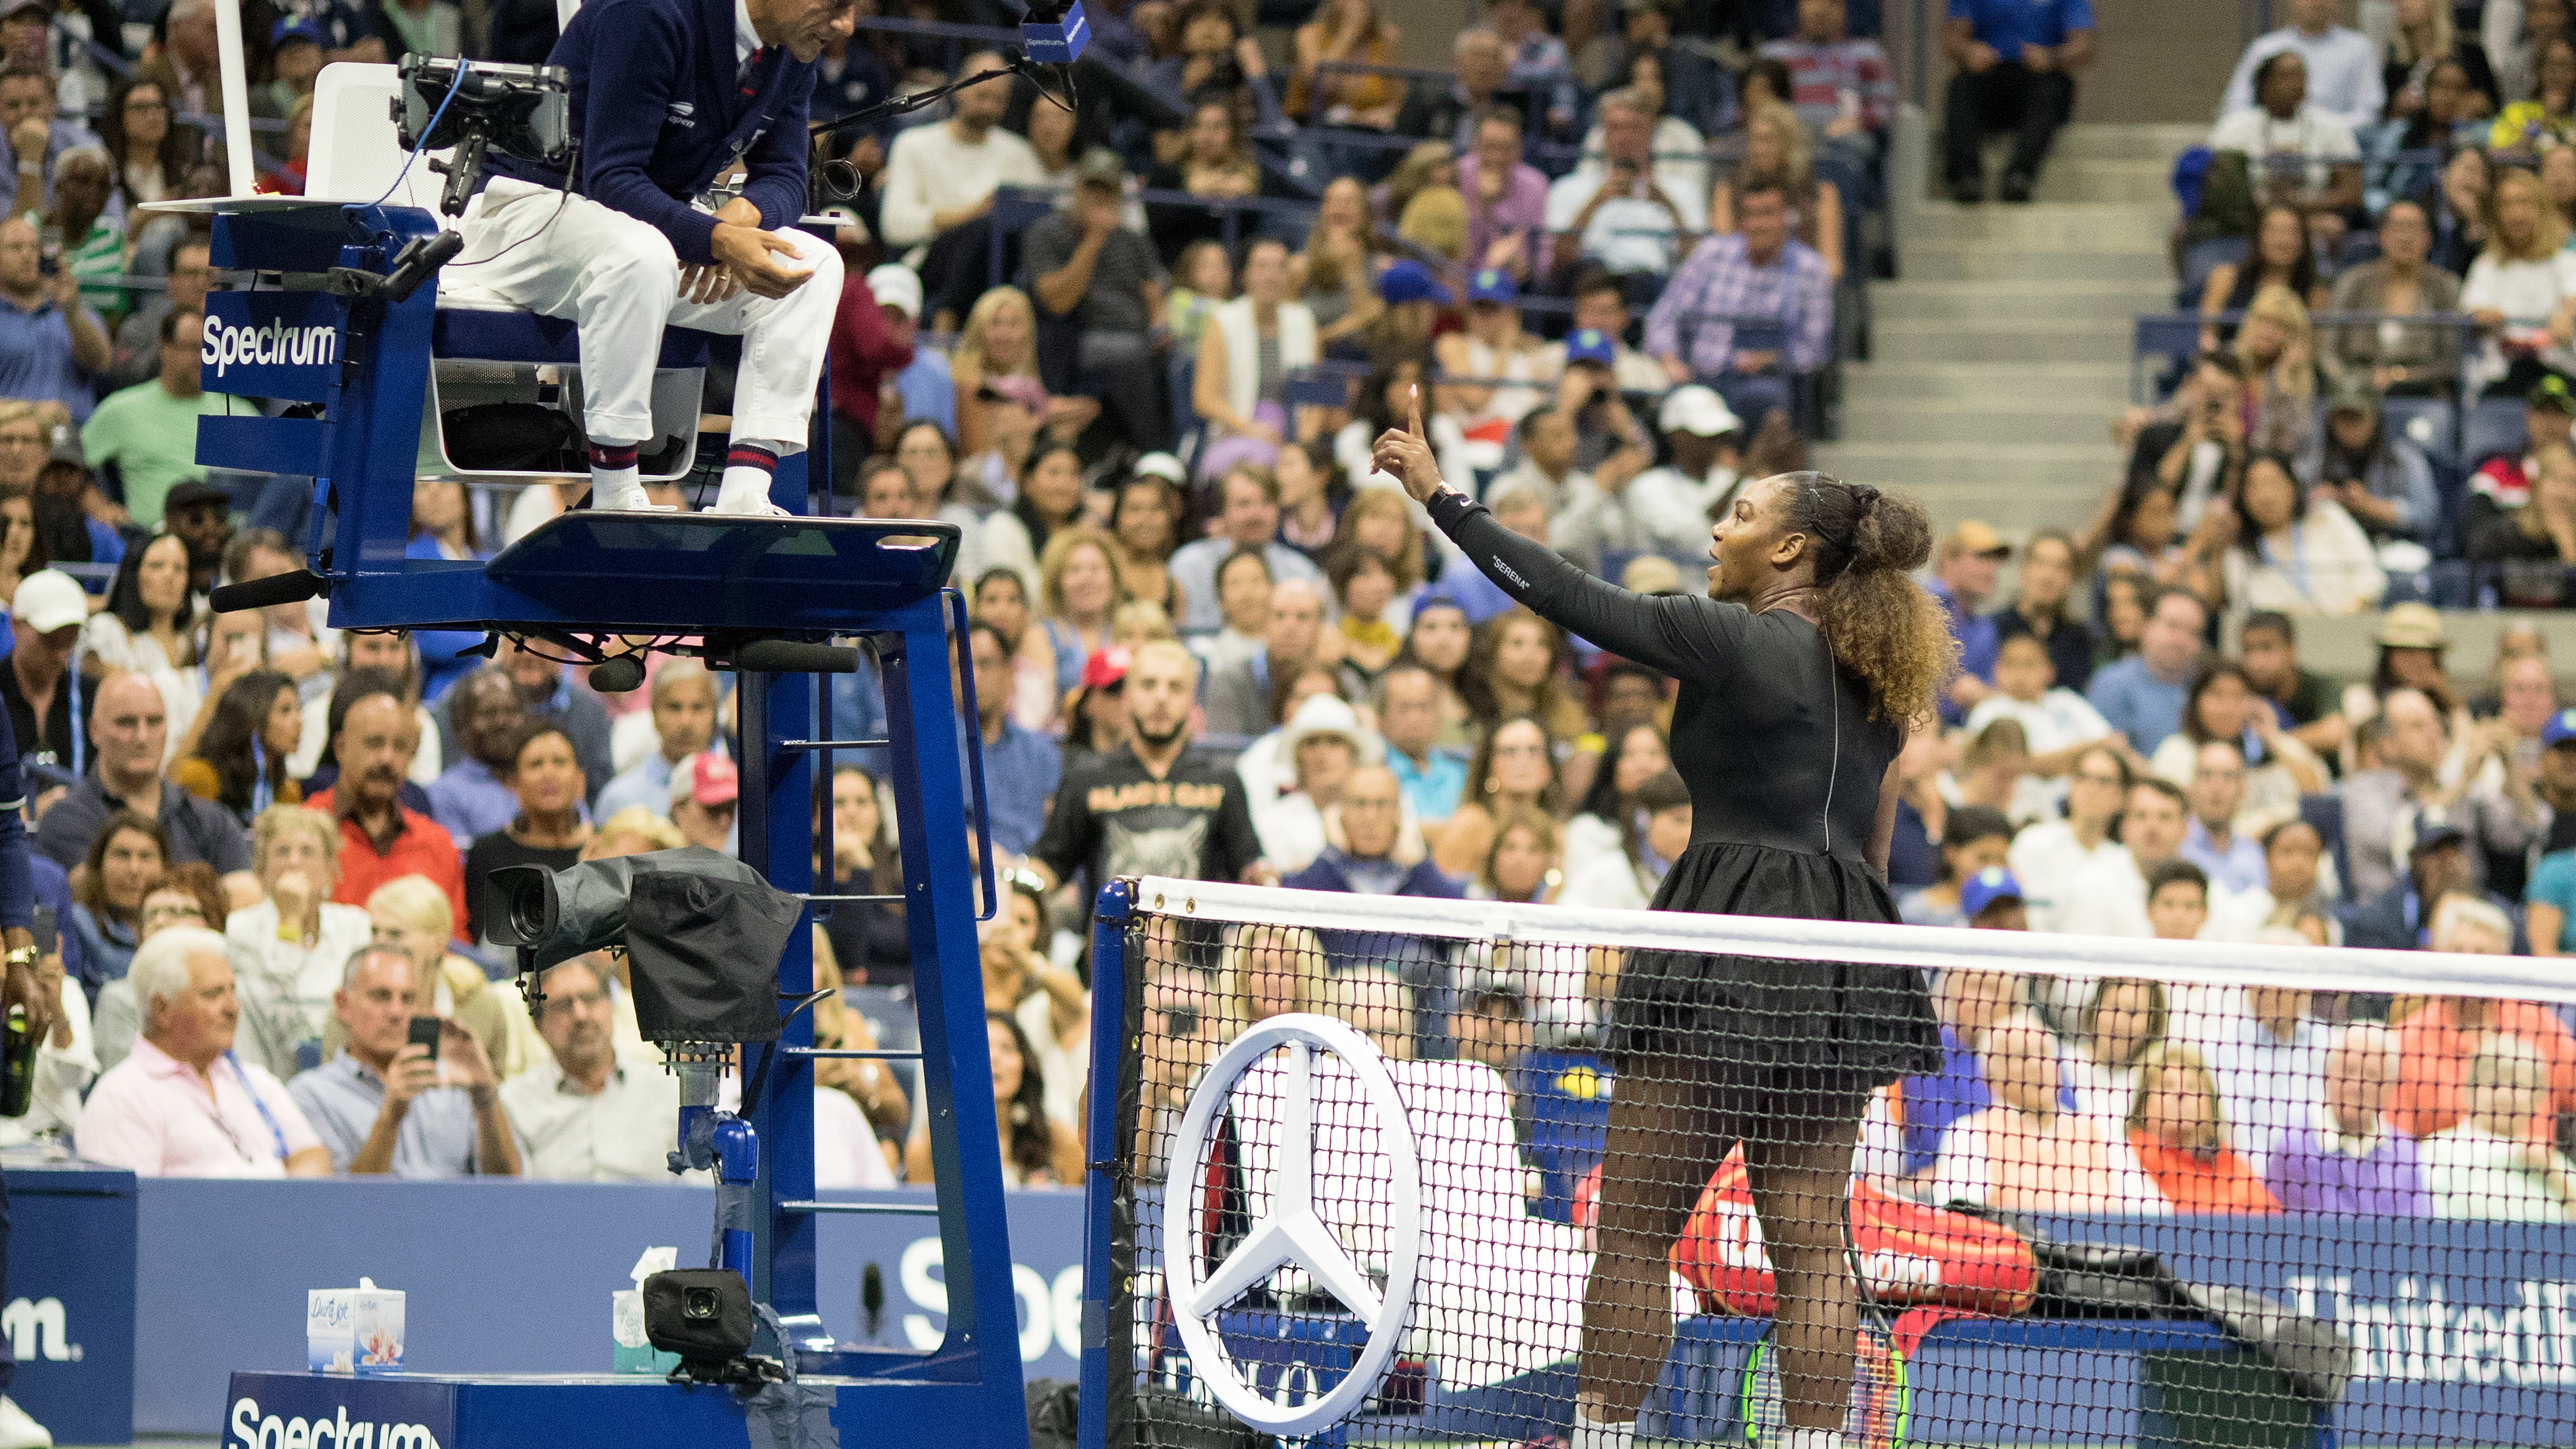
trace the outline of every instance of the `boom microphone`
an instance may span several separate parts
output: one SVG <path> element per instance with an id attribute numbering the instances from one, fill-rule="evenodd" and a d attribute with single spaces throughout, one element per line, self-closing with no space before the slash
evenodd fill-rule
<path id="1" fill-rule="evenodd" d="M 209 601 L 216 613 L 231 613 L 304 601 L 322 592 L 324 580 L 305 569 L 294 569 L 260 579 L 223 585 L 213 590 Z"/>

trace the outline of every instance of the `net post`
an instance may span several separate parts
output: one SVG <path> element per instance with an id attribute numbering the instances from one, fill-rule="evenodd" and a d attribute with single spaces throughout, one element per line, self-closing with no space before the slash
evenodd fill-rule
<path id="1" fill-rule="evenodd" d="M 1131 1120 L 1125 1071 L 1130 1021 L 1126 935 L 1134 904 L 1134 882 L 1117 878 L 1101 886 L 1092 923 L 1091 962 L 1094 1021 L 1086 1135 L 1087 1160 L 1078 1428 L 1079 1449 L 1102 1449 L 1110 1442 L 1108 1416 L 1113 1383 L 1125 1386 L 1126 1367 L 1113 1379 L 1110 1356 L 1114 1318 L 1121 1350 L 1132 1352 L 1123 1316 L 1110 1311 L 1119 1286 L 1118 1222 L 1121 1188 L 1131 1183 L 1120 1122 Z M 1101 1003 L 1117 1003 L 1115 1015 L 1100 1010 Z"/>

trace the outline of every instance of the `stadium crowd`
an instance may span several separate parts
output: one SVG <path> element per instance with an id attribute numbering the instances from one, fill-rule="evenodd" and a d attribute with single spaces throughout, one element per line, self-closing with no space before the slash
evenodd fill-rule
<path id="1" fill-rule="evenodd" d="M 1449 476 L 1472 480 L 1503 523 L 1640 592 L 1683 589 L 1745 481 L 1799 466 L 1873 253 L 1891 79 L 1843 0 L 1757 5 L 1488 3 L 1437 80 L 1396 67 L 1397 24 L 1371 0 L 1326 0 L 1276 61 L 1219 0 L 1102 0 L 1080 117 L 1019 82 L 835 144 L 853 171 L 829 425 L 841 508 L 958 524 L 990 837 L 1009 893 L 981 951 L 1005 1175 L 1019 1186 L 1077 1182 L 1091 1020 L 1080 903 L 1107 878 L 1146 873 L 1371 894 L 1638 908 L 1691 837 L 1691 807 L 1666 754 L 1673 684 L 1516 608 L 1368 467 L 1369 440 L 1420 395 Z M 179 0 L 136 62 L 50 5 L 0 10 L 0 125 L 14 164 L 0 251 L 0 590 L 11 606 L 0 692 L 35 782 L 28 805 L 65 1013 L 45 1048 L 37 1111 L 0 1129 L 152 1173 L 658 1178 L 676 1090 L 638 1038 L 621 958 L 557 966 L 533 1018 L 487 942 L 489 871 L 734 840 L 730 681 L 664 655 L 631 694 L 507 640 L 487 663 L 474 635 L 333 632 L 317 604 L 213 617 L 207 590 L 300 567 L 306 489 L 198 470 L 189 419 L 233 404 L 196 386 L 208 258 L 202 234 L 132 208 L 221 186 L 200 130 L 212 30 L 204 0 Z M 2576 189 L 2530 191 L 2490 164 L 2563 120 L 2576 49 L 2539 31 L 2476 75 L 2539 97 L 2377 210 L 2354 179 L 2419 174 L 2320 153 L 2205 284 L 2210 342 L 2168 404 L 2122 420 L 2139 460 L 2095 527 L 2012 543 L 1977 521 L 1953 529 L 1928 581 L 1950 610 L 1965 669 L 1900 760 L 1892 878 L 1908 921 L 1950 927 L 2547 954 L 2576 950 L 2576 729 L 2533 632 L 2469 675 L 2422 601 L 2386 609 L 2373 675 L 2341 689 L 2299 666 L 2298 617 L 2379 606 L 2446 508 L 2436 461 L 2384 423 L 2383 396 L 2433 401 L 2467 367 L 2543 429 L 2478 471 L 2472 531 L 2576 551 L 2568 388 L 2548 364 L 2576 310 L 2576 270 L 2548 339 L 2445 351 L 2440 327 L 2390 323 L 2321 346 L 2307 314 L 2347 288 L 2379 309 L 2529 315 Z M 1905 1192 L 2048 1210 L 2320 1210 L 2576 1218 L 2576 1044 L 2559 1012 L 2519 1003 L 1952 972 L 1938 983 L 1949 1063 L 1882 1094 L 1863 1167 Z M 1401 1058 L 1464 1058 L 1502 1072 L 1524 1114 L 1559 1082 L 1530 1065 L 1596 1047 L 1617 957 L 1403 950 L 1250 927 L 1147 955 L 1145 1085 L 1160 1111 L 1216 1042 L 1279 1010 L 1341 1014 Z M 1951 0 L 1953 132 L 2015 131 L 2000 198 L 2026 201 L 2093 37 L 2088 6 Z M 254 92 L 285 127 L 274 184 L 296 186 L 319 63 L 436 48 L 541 60 L 553 5 L 428 3 L 275 15 Z M 2366 91 L 2369 126 L 2464 120 L 2448 38 L 2399 85 L 2358 69 L 2302 19 L 2248 57 L 2256 149 L 2348 121 L 2303 99 Z M 921 1096 L 908 1068 L 857 1060 L 817 1066 L 817 1174 L 826 1187 L 927 1180 Z M 901 1049 L 915 1034 L 902 910 L 860 902 L 816 926 L 823 1043 Z M 895 26 L 827 51 L 818 115 L 981 68 L 961 35 Z M 444 479 L 417 487 L 414 555 L 477 559 L 575 500 L 541 485 L 512 501 Z M 890 795 L 853 764 L 831 779 L 829 889 L 879 895 L 899 873 Z M 878 734 L 884 703 L 866 674 L 833 684 L 836 737 Z M 2452 209 L 2467 173 L 2495 179 L 2496 220 Z M 2432 44 L 2414 3 L 2388 52 Z M 895 20 L 999 18 L 924 2 Z M 443 1019 L 436 1053 L 408 1037 L 415 1014 Z"/>

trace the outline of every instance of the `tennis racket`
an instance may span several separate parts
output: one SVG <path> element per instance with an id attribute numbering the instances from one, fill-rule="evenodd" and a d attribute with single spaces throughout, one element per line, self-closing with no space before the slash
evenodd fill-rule
<path id="1" fill-rule="evenodd" d="M 1903 1449 L 1910 1429 L 1910 1384 L 1906 1359 L 1892 1324 L 1853 1261 L 1858 1319 L 1852 1392 L 1842 1431 L 1845 1449 Z M 1739 1381 L 1739 1417 L 1748 1444 L 1777 1446 L 1786 1442 L 1785 1399 L 1779 1368 L 1774 1321 L 1750 1351 Z"/>

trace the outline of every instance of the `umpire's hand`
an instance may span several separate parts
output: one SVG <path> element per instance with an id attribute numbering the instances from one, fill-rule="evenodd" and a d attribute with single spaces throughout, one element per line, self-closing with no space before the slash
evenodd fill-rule
<path id="1" fill-rule="evenodd" d="M 728 273 L 757 296 L 774 299 L 786 296 L 810 279 L 814 270 L 802 262 L 792 241 L 754 226 L 718 222 L 711 240 L 711 252 Z"/>

